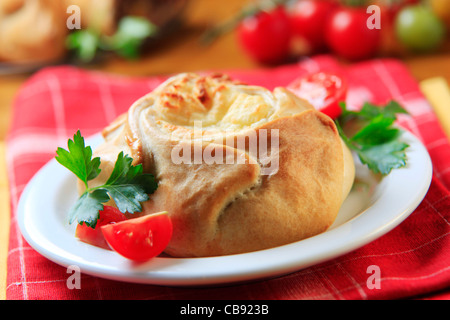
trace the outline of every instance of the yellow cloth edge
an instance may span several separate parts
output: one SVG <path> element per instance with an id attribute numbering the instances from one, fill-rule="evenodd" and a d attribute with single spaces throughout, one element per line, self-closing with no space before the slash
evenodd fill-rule
<path id="1" fill-rule="evenodd" d="M 436 77 L 427 79 L 420 82 L 420 89 L 432 106 L 436 115 L 440 121 L 441 125 L 447 136 L 450 140 L 450 90 L 447 82 L 445 78 L 441 77 Z"/>
<path id="2" fill-rule="evenodd" d="M 4 142 L 0 140 L 0 300 L 6 300 L 7 262 L 9 240 L 10 218 L 10 205 L 9 188 L 7 171 L 6 160 L 6 146 Z"/>

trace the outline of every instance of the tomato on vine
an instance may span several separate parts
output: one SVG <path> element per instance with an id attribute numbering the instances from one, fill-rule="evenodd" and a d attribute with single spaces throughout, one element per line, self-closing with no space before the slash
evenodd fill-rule
<path id="1" fill-rule="evenodd" d="M 367 6 L 346 6 L 342 5 L 332 13 L 325 27 L 325 37 L 328 47 L 335 53 L 344 58 L 351 60 L 357 60 L 369 58 L 375 55 L 379 51 L 381 40 L 381 30 L 376 28 L 370 29 L 367 24 L 370 15 L 366 12 Z"/>
<path id="2" fill-rule="evenodd" d="M 395 29 L 398 39 L 409 49 L 415 51 L 430 51 L 439 47 L 442 43 L 445 37 L 445 28 L 444 24 L 434 13 L 431 9 L 422 5 L 412 5 L 404 8 L 400 11 L 395 21 Z"/>
<path id="3" fill-rule="evenodd" d="M 281 62 L 288 57 L 289 53 L 291 35 L 291 31 L 288 17 L 284 6 L 279 6 L 274 9 L 267 11 L 261 11 L 253 15 L 248 16 L 241 21 L 237 29 L 238 37 L 240 43 L 245 51 L 254 59 L 259 62 L 271 64 Z"/>
<path id="4" fill-rule="evenodd" d="M 296 1 L 289 9 L 289 15 L 294 46 L 296 42 L 306 43 L 309 52 L 314 53 L 324 50 L 326 47 L 324 33 L 324 27 L 329 16 L 338 4 L 337 1 L 331 0 L 304 0 L 300 1 Z"/>

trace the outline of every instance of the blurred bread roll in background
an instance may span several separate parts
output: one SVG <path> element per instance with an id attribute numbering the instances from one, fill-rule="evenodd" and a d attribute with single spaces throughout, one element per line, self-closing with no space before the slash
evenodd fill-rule
<path id="1" fill-rule="evenodd" d="M 112 36 L 117 30 L 120 20 L 128 16 L 139 16 L 145 18 L 158 27 L 158 34 L 170 29 L 171 25 L 176 23 L 186 4 L 187 0 L 35 0 L 0 0 L 0 62 L 37 64 L 57 61 L 63 58 L 67 52 L 66 43 L 67 35 L 72 31 L 67 26 L 67 20 L 75 13 L 67 8 L 74 5 L 79 7 L 78 11 L 81 29 L 90 29 L 102 35 Z"/>
<path id="2" fill-rule="evenodd" d="M 68 30 L 66 26 L 65 9 L 63 1 L 47 0 L 2 0 L 0 3 L 0 61 L 5 61 L 17 63 L 37 63 L 58 60 L 65 54 L 65 40 Z"/>

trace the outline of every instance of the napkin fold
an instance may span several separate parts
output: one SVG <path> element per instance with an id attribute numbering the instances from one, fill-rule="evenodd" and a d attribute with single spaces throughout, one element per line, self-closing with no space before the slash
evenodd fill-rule
<path id="1" fill-rule="evenodd" d="M 358 107 L 367 101 L 382 104 L 394 98 L 407 109 L 411 115 L 399 118 L 399 124 L 419 138 L 426 147 L 432 159 L 434 171 L 431 186 L 425 198 L 416 210 L 400 225 L 385 235 L 359 249 L 337 258 L 279 278 L 225 287 L 191 288 L 179 288 L 117 282 L 82 274 L 81 289 L 69 289 L 66 282 L 69 276 L 66 269 L 46 259 L 29 246 L 21 235 L 15 218 L 18 202 L 25 186 L 36 172 L 53 157 L 58 146 L 65 146 L 68 140 L 79 128 L 85 137 L 96 133 L 127 109 L 134 101 L 160 84 L 166 77 L 129 78 L 64 66 L 44 69 L 32 76 L 21 89 L 15 100 L 11 127 L 7 141 L 7 161 L 10 187 L 12 219 L 9 240 L 6 295 L 8 299 L 177 299 L 233 300 L 262 299 L 266 300 L 323 299 L 405 299 L 409 298 L 440 299 L 449 298 L 450 276 L 450 192 L 450 144 L 432 108 L 421 92 L 418 84 L 402 63 L 396 60 L 374 60 L 346 66 L 340 64 L 330 56 L 319 56 L 294 64 L 271 69 L 251 70 L 227 70 L 231 76 L 242 81 L 272 89 L 277 86 L 284 86 L 303 74 L 320 70 L 338 72 L 347 77 L 350 86 L 347 102 L 350 107 Z M 379 270 L 379 286 L 370 285 L 374 268 Z"/>

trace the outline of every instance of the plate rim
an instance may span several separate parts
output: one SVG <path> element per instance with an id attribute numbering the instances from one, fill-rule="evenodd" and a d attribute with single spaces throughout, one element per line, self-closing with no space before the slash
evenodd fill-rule
<path id="1" fill-rule="evenodd" d="M 353 218 L 339 226 L 313 237 L 279 247 L 247 253 L 216 257 L 192 258 L 173 258 L 157 257 L 148 264 L 136 266 L 111 251 L 99 249 L 115 255 L 111 260 L 119 262 L 114 268 L 104 264 L 93 264 L 81 257 L 71 254 L 58 255 L 60 248 L 54 244 L 46 243 L 47 239 L 40 239 L 31 233 L 32 228 L 25 217 L 30 214 L 25 210 L 28 203 L 33 187 L 48 170 L 58 164 L 54 158 L 44 165 L 30 180 L 23 191 L 19 200 L 16 216 L 20 231 L 24 238 L 33 249 L 48 259 L 64 267 L 75 265 L 79 267 L 82 273 L 97 277 L 124 282 L 182 287 L 191 286 L 212 286 L 241 283 L 286 275 L 338 257 L 355 250 L 375 240 L 393 229 L 408 217 L 419 205 L 426 195 L 431 184 L 433 169 L 431 159 L 425 147 L 412 133 L 405 131 L 401 137 L 411 144 L 407 151 L 407 155 L 416 154 L 422 157 L 421 161 L 425 163 L 425 167 L 420 168 L 421 176 L 416 178 L 420 178 L 421 184 L 415 191 L 414 199 L 407 203 L 403 202 L 395 204 L 402 209 L 390 218 L 383 215 L 383 219 L 388 219 L 381 225 L 369 228 L 370 233 L 353 229 L 364 227 L 366 220 L 372 217 L 373 211 L 385 209 L 386 204 L 382 204 L 383 197 L 379 198 L 368 208 Z M 164 268 L 168 266 L 172 267 L 174 261 L 185 263 L 191 268 L 203 263 L 217 265 L 240 261 L 242 269 L 237 271 L 235 266 L 230 269 L 217 271 L 213 270 L 205 274 L 200 273 L 188 274 L 174 271 L 164 272 Z M 297 250 L 324 243 L 329 239 L 338 241 L 333 241 L 319 252 L 295 258 L 286 257 L 293 250 Z M 412 168 L 395 169 L 381 181 L 389 186 L 390 181 L 401 178 L 404 173 Z M 275 252 L 278 256 L 282 255 L 284 264 L 273 260 L 277 259 L 267 260 L 266 256 Z M 262 261 L 267 264 L 249 267 L 241 264 L 249 260 Z M 356 237 L 358 241 L 342 241 L 342 235 Z M 86 139 L 87 144 L 98 138 L 99 133 Z M 163 268 L 151 271 L 147 268 L 152 264 Z M 131 270 L 120 270 L 120 267 L 125 268 L 134 268 Z M 98 248 L 85 244 L 94 249 Z M 169 258 L 171 263 L 167 264 Z"/>

